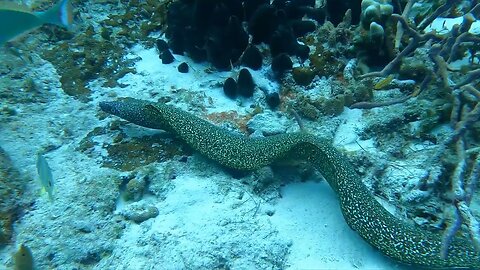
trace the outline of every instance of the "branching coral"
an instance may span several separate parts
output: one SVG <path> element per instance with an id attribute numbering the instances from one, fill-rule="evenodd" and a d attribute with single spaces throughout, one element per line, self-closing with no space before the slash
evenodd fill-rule
<path id="1" fill-rule="evenodd" d="M 436 34 L 431 32 L 425 34 L 421 34 L 411 27 L 408 23 L 405 18 L 397 14 L 392 14 L 391 17 L 398 20 L 401 24 L 404 30 L 408 34 L 412 37 L 411 38 L 407 46 L 388 64 L 381 71 L 368 73 L 361 76 L 360 78 L 375 77 L 384 77 L 394 72 L 394 69 L 398 67 L 403 59 L 410 54 L 415 51 L 418 47 L 422 45 L 429 40 L 436 37 Z"/>
<path id="2" fill-rule="evenodd" d="M 447 63 L 449 63 L 456 59 L 460 53 L 460 47 L 466 43 L 478 42 L 480 38 L 468 32 L 476 16 L 477 18 L 480 14 L 480 4 L 476 4 L 468 13 L 464 15 L 462 24 L 454 27 L 452 29 L 447 35 L 442 36 L 436 33 L 436 31 L 430 31 L 426 33 L 422 33 L 419 29 L 423 29 L 420 26 L 416 28 L 409 24 L 405 15 L 392 14 L 391 19 L 398 20 L 401 31 L 410 36 L 409 44 L 395 56 L 395 58 L 380 71 L 363 74 L 360 78 L 375 77 L 384 77 L 395 72 L 398 67 L 405 58 L 419 48 L 431 40 L 434 43 L 429 45 L 431 50 L 436 50 L 436 45 L 442 49 L 436 54 L 431 53 L 432 57 L 439 55 Z M 425 19 L 430 23 L 437 17 L 432 18 Z M 432 62 L 439 63 L 438 58 Z M 445 12 L 443 8 L 438 9 Z M 439 74 L 440 77 L 444 75 Z M 442 71 L 442 69 L 436 71 Z M 450 0 L 446 2 L 451 2 Z"/>
<path id="3" fill-rule="evenodd" d="M 480 156 L 477 151 L 471 150 L 476 148 L 478 143 L 472 137 L 471 131 L 480 118 L 480 92 L 478 88 L 480 73 L 480 68 L 474 64 L 458 68 L 454 65 L 454 61 L 465 57 L 465 52 L 480 40 L 479 36 L 472 34 L 470 30 L 473 23 L 480 15 L 480 4 L 472 5 L 469 11 L 463 15 L 461 23 L 452 27 L 446 34 L 438 33 L 434 30 L 424 31 L 430 25 L 440 16 L 451 10 L 460 1 L 456 0 L 448 0 L 422 21 L 416 28 L 408 17 L 408 10 L 401 15 L 392 14 L 391 19 L 398 21 L 397 30 L 397 47 L 401 48 L 401 38 L 404 34 L 410 37 L 408 43 L 382 70 L 364 74 L 359 78 L 383 77 L 397 73 L 399 67 L 415 52 L 426 51 L 424 61 L 431 61 L 424 64 L 426 72 L 420 87 L 421 92 L 427 90 L 430 95 L 452 100 L 452 109 L 450 123 L 453 130 L 439 145 L 437 152 L 428 162 L 431 166 L 426 177 L 420 180 L 418 187 L 424 190 L 434 190 L 445 184 L 443 180 L 448 179 L 452 189 L 445 195 L 452 198 L 454 211 L 453 220 L 444 233 L 441 252 L 442 258 L 448 258 L 451 242 L 464 223 L 468 229 L 472 241 L 476 249 L 480 252 L 480 226 L 469 206 L 479 178 L 480 163 Z M 370 102 L 366 104 L 354 104 L 353 107 L 362 108 L 380 107 L 383 103 Z M 453 172 L 445 168 L 446 158 L 453 164 Z M 440 83 L 436 91 L 430 90 L 437 82 L 438 78 Z M 405 9 L 410 9 L 413 1 L 409 1 Z M 396 103 L 387 101 L 386 105 Z"/>
<path id="4" fill-rule="evenodd" d="M 453 221 L 454 221 L 446 231 L 443 240 L 442 257 L 448 257 L 447 251 L 453 237 L 461 227 L 462 221 L 464 221 L 469 230 L 471 238 L 477 250 L 480 250 L 480 240 L 479 236 L 480 230 L 479 222 L 474 216 L 469 206 L 478 181 L 480 168 L 480 154 L 477 153 L 474 162 L 469 167 L 469 156 L 467 153 L 469 146 L 466 140 L 466 133 L 470 127 L 480 119 L 480 92 L 471 85 L 467 85 L 455 91 L 456 100 L 452 115 L 452 121 L 456 126 L 455 130 L 450 137 L 446 139 L 441 147 L 443 151 L 440 151 L 435 158 L 439 159 L 445 152 L 447 147 L 455 143 L 457 159 L 457 163 L 452 176 L 452 191 L 454 195 L 454 203 L 455 209 Z M 428 184 L 432 185 L 433 183 L 438 181 L 438 173 L 431 173 Z M 473 98 L 476 104 L 473 109 L 461 99 L 468 99 Z"/>

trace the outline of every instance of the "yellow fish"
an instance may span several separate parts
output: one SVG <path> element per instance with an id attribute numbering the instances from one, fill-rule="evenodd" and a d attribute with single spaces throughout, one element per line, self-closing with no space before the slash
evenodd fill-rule
<path id="1" fill-rule="evenodd" d="M 31 251 L 29 247 L 23 244 L 21 244 L 18 250 L 14 255 L 13 253 L 14 270 L 33 270 L 34 268 L 33 256 Z"/>
<path id="2" fill-rule="evenodd" d="M 374 89 L 377 90 L 383 89 L 385 87 L 391 83 L 394 78 L 394 76 L 392 75 L 390 75 L 383 79 L 382 79 L 374 85 Z"/>
<path id="3" fill-rule="evenodd" d="M 67 28 L 70 27 L 73 20 L 72 12 L 72 8 L 69 0 L 62 0 L 54 6 L 46 11 L 34 12 L 23 6 L 10 2 L 0 2 L 0 45 L 41 26 L 44 24 L 52 24 Z"/>
<path id="4" fill-rule="evenodd" d="M 37 173 L 38 173 L 40 182 L 43 188 L 48 194 L 50 201 L 53 201 L 53 190 L 54 186 L 52 173 L 46 159 L 39 153 L 37 155 L 37 163 L 36 161 Z"/>

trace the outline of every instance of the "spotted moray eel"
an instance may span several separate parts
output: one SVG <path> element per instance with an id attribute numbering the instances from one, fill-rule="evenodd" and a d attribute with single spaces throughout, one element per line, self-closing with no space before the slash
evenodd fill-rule
<path id="1" fill-rule="evenodd" d="M 324 177 L 338 196 L 343 215 L 348 225 L 366 241 L 387 256 L 401 263 L 431 269 L 480 269 L 480 256 L 466 239 L 455 238 L 449 247 L 447 259 L 442 258 L 441 253 L 442 242 L 439 234 L 425 230 L 397 219 L 380 204 L 362 182 L 348 161 L 346 157 L 325 141 L 311 134 L 304 132 L 287 133 L 263 138 L 250 138 L 227 131 L 189 113 L 168 105 L 128 98 L 116 101 L 99 103 L 103 111 L 144 127 L 164 130 L 173 134 L 197 151 L 209 158 L 225 166 L 240 170 L 254 170 L 283 159 L 302 159 L 312 164 Z"/>

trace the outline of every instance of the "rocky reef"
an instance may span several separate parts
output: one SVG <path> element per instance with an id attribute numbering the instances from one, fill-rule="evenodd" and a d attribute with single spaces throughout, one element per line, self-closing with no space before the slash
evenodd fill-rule
<path id="1" fill-rule="evenodd" d="M 13 235 L 13 223 L 23 215 L 28 203 L 22 199 L 24 195 L 28 179 L 22 175 L 14 165 L 6 152 L 0 147 L 0 247 L 10 243 Z"/>

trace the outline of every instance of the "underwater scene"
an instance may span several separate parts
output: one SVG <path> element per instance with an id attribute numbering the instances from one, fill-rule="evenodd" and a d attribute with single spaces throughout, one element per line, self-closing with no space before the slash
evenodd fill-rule
<path id="1" fill-rule="evenodd" d="M 480 172 L 480 6 L 479 0 L 118 0 L 27 0 L 0 2 L 0 269 L 41 270 L 122 269 L 126 270 L 227 269 L 480 269 L 480 199 L 477 189 Z"/>

